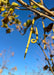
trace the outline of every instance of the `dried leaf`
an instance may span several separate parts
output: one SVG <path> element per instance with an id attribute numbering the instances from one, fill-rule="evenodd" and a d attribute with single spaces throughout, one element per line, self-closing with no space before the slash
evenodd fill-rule
<path id="1" fill-rule="evenodd" d="M 6 33 L 10 33 L 11 31 L 11 29 L 9 27 L 6 31 Z"/>

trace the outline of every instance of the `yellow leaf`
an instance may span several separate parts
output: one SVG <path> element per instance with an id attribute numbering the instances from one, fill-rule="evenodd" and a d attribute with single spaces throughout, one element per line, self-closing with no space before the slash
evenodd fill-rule
<path id="1" fill-rule="evenodd" d="M 3 24 L 2 26 L 1 24 L 1 27 L 8 28 L 8 25 L 7 24 Z"/>
<path id="2" fill-rule="evenodd" d="M 9 16 L 9 20 L 11 23 L 12 18 L 13 17 Z"/>
<path id="3" fill-rule="evenodd" d="M 2 0 L 2 2 L 6 4 L 7 2 L 8 4 L 9 0 Z"/>
<path id="4" fill-rule="evenodd" d="M 12 15 L 14 11 L 11 7 L 9 10 Z"/>
<path id="5" fill-rule="evenodd" d="M 3 7 L 1 7 L 1 11 L 5 11 L 5 8 Z"/>
<path id="6" fill-rule="evenodd" d="M 19 6 L 18 3 L 14 2 L 12 2 L 12 5 L 15 6 Z"/>
<path id="7" fill-rule="evenodd" d="M 27 25 L 28 24 L 24 23 L 23 26 L 26 27 Z"/>

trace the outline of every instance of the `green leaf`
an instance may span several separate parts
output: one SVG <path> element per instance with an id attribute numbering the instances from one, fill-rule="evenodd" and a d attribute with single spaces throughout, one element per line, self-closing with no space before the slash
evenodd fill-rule
<path id="1" fill-rule="evenodd" d="M 31 6 L 35 9 L 39 7 L 36 5 Z M 39 2 L 37 3 L 41 5 L 41 2 Z"/>
<path id="2" fill-rule="evenodd" d="M 33 8 L 38 8 L 38 6 L 34 5 L 33 4 Z"/>

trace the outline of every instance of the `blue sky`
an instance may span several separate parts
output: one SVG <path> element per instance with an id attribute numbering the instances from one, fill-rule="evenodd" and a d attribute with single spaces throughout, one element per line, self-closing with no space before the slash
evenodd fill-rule
<path id="1" fill-rule="evenodd" d="M 42 51 L 40 49 L 37 44 L 34 44 L 30 43 L 30 44 L 27 55 L 25 61 L 24 59 L 24 55 L 27 43 L 29 35 L 29 28 L 27 32 L 24 36 L 23 35 L 22 37 L 18 31 L 13 31 L 12 33 L 8 34 L 5 33 L 5 29 L 4 28 L 0 28 L 0 52 L 4 49 L 8 50 L 11 46 L 11 52 L 12 50 L 15 54 L 12 60 L 12 58 L 11 57 L 11 62 L 13 60 L 13 63 L 9 66 L 8 64 L 9 69 L 10 68 L 14 66 L 17 66 L 18 69 L 16 73 L 15 71 L 15 75 L 17 75 L 21 74 L 22 75 L 26 75 L 24 74 L 25 72 L 25 67 L 27 67 L 27 72 L 32 72 L 32 70 L 35 70 L 37 72 L 41 69 L 43 73 L 42 67 L 42 63 L 43 65 L 46 63 L 42 61 L 44 61 L 44 57 Z M 24 21 L 25 23 L 28 18 L 29 20 L 28 15 L 29 14 L 31 13 L 32 14 L 30 11 L 21 11 L 15 10 L 16 14 L 19 14 L 20 15 L 19 18 L 22 22 L 23 25 Z M 49 9 L 53 7 L 54 5 L 54 0 L 44 0 L 44 2 Z M 39 34 L 41 34 L 42 34 L 43 30 L 42 31 L 39 25 L 42 25 L 40 21 L 38 24 L 38 25 L 40 32 L 39 30 Z M 46 27 L 51 21 L 47 19 L 43 21 L 46 23 Z M 5 72 L 5 75 L 8 75 L 6 71 L 4 71 L 2 75 L 4 75 Z M 28 2 L 28 0 L 27 1 L 25 0 L 23 1 Z M 0 21 L 1 21 L 1 15 L 0 17 Z M 38 61 L 35 59 L 38 58 Z M 2 25 L 1 22 L 0 23 L 0 25 Z M 17 1 L 15 0 L 13 0 L 13 1 Z M 37 20 L 36 24 L 38 22 Z M 9 2 L 12 2 L 12 0 L 11 1 Z M 39 35 L 41 36 L 43 35 Z M 1 58 L 0 60 L 1 62 Z"/>

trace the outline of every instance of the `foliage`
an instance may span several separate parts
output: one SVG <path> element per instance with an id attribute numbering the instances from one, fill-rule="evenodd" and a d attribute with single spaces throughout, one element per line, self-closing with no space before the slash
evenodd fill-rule
<path id="1" fill-rule="evenodd" d="M 10 0 L 0 0 L 0 13 L 3 18 L 2 21 L 2 25 L 1 26 L 2 28 L 6 28 L 6 33 L 10 33 L 15 30 L 15 29 L 19 31 L 21 35 L 24 35 L 29 27 L 30 27 L 30 33 L 28 41 L 25 52 L 24 58 L 25 58 L 27 53 L 30 42 L 31 41 L 31 43 L 37 43 L 39 47 L 40 47 L 46 58 L 46 60 L 48 63 L 48 65 L 45 65 L 43 69 L 45 70 L 49 69 L 49 72 L 50 70 L 53 74 L 54 69 L 54 65 L 53 60 L 54 54 L 53 56 L 50 52 L 50 57 L 49 55 L 50 59 L 46 56 L 45 49 L 46 51 L 49 45 L 50 45 L 46 40 L 48 37 L 50 32 L 53 31 L 54 34 L 54 22 L 53 24 L 54 20 L 53 18 L 54 16 L 54 8 L 48 9 L 43 2 L 43 0 L 40 1 L 42 2 L 36 2 L 33 0 L 29 0 L 30 5 L 29 3 L 29 5 L 25 2 L 22 0 L 17 0 L 18 3 L 14 2 L 12 2 L 12 4 L 8 1 Z M 29 10 L 32 12 L 33 12 L 34 17 L 32 18 L 34 19 L 29 19 L 25 22 L 24 22 L 23 26 L 22 24 L 18 17 L 20 15 L 16 15 L 15 10 L 15 9 L 20 10 L 26 10 L 24 11 Z M 38 37 L 39 33 L 37 32 L 39 31 L 37 27 L 37 25 L 35 25 L 35 23 L 38 19 L 39 20 L 40 17 L 41 19 L 42 24 L 43 28 L 43 32 L 44 30 L 43 35 L 43 39 L 40 40 Z M 53 22 L 49 23 L 49 24 L 50 25 L 46 26 L 45 27 L 44 20 L 47 18 Z M 33 34 L 37 35 L 36 36 L 36 39 L 32 39 L 34 38 L 31 39 L 32 35 Z M 50 36 L 53 41 L 54 39 L 54 35 L 52 36 Z M 53 65 L 51 68 L 50 62 L 49 64 L 50 60 L 51 61 Z M 12 28 L 11 30 L 11 26 L 13 26 L 14 24 L 16 28 Z M 15 67 L 11 69 L 15 70 L 13 69 L 17 70 L 17 68 Z M 54 44 L 54 43 L 52 43 L 51 45 L 53 48 Z M 29 17 L 33 16 L 31 14 L 30 13 Z M 42 43 L 44 47 L 42 49 Z M 1 70 L 0 70 L 1 72 L 3 71 Z M 18 4 L 19 3 L 21 4 Z"/>

